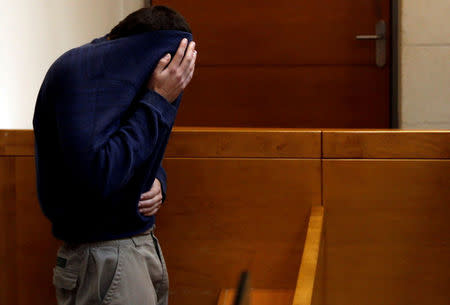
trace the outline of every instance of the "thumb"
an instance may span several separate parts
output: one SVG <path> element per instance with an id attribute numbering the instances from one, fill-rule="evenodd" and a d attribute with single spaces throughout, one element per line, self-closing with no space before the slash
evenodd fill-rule
<path id="1" fill-rule="evenodd" d="M 160 72 L 160 71 L 164 70 L 164 69 L 170 61 L 171 56 L 169 53 L 160 59 L 160 60 L 155 70 L 156 71 Z"/>

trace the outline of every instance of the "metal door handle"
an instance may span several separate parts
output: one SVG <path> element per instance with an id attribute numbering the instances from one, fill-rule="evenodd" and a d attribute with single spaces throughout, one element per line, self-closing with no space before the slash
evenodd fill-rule
<path id="1" fill-rule="evenodd" d="M 378 21 L 375 28 L 377 34 L 373 35 L 356 35 L 356 39 L 359 40 L 376 40 L 376 64 L 379 68 L 385 66 L 386 62 L 386 41 L 385 37 L 386 33 L 386 28 L 385 23 L 383 20 L 379 20 L 381 21 Z"/>
<path id="2" fill-rule="evenodd" d="M 381 35 L 357 35 L 356 38 L 358 40 L 377 40 L 382 39 L 385 37 Z"/>

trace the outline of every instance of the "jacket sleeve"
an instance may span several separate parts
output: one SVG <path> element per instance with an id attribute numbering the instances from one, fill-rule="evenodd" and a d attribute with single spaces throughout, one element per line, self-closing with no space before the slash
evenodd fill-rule
<path id="1" fill-rule="evenodd" d="M 167 192 L 167 176 L 165 171 L 161 164 L 160 165 L 156 174 L 156 177 L 159 181 L 161 185 L 162 195 L 162 204 L 165 201 Z"/>
<path id="2" fill-rule="evenodd" d="M 104 199 L 111 196 L 128 182 L 138 168 L 151 157 L 161 143 L 162 139 L 168 135 L 175 120 L 177 109 L 163 97 L 154 91 L 148 90 L 138 102 L 133 113 L 124 121 L 120 125 L 114 133 L 100 143 L 96 140 L 100 131 L 95 130 L 95 114 L 90 116 L 89 113 L 97 111 L 87 103 L 82 103 L 84 109 L 61 101 L 55 101 L 55 111 L 57 131 L 57 136 L 62 153 L 64 170 L 68 171 L 69 177 L 88 192 L 100 199 Z"/>

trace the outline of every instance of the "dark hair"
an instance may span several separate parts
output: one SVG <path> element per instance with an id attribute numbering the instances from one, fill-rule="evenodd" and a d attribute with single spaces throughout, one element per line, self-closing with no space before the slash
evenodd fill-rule
<path id="1" fill-rule="evenodd" d="M 111 30 L 111 31 L 108 35 L 110 40 L 151 31 L 166 30 L 177 30 L 192 33 L 189 25 L 181 14 L 165 6 L 154 6 L 140 9 L 134 12 L 129 15 Z"/>

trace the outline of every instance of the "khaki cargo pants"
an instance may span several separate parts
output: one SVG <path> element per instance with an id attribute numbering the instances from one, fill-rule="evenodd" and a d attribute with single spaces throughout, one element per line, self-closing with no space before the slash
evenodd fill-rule
<path id="1" fill-rule="evenodd" d="M 65 243 L 58 249 L 56 265 L 53 270 L 53 283 L 55 287 L 58 305 L 80 305 L 95 304 L 128 305 L 167 305 L 169 284 L 167 271 L 163 255 L 157 239 L 154 234 L 155 225 L 148 233 L 127 238 L 91 243 L 85 243 L 74 245 Z"/>

